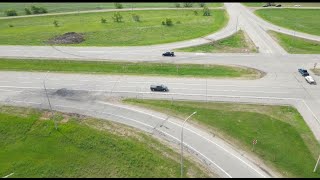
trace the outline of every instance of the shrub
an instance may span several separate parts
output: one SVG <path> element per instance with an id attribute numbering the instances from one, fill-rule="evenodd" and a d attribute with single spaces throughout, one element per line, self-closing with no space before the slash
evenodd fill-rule
<path id="1" fill-rule="evenodd" d="M 140 16 L 135 14 L 132 14 L 132 17 L 134 21 L 139 22 L 140 22 Z"/>
<path id="2" fill-rule="evenodd" d="M 114 13 L 114 15 L 112 17 L 112 18 L 114 21 L 115 22 L 121 22 L 123 17 L 122 16 L 119 12 L 118 12 Z"/>
<path id="3" fill-rule="evenodd" d="M 193 3 L 184 3 L 184 7 L 192 7 L 193 5 Z"/>
<path id="4" fill-rule="evenodd" d="M 206 6 L 206 4 L 204 3 L 199 3 L 199 6 L 202 7 Z"/>
<path id="5" fill-rule="evenodd" d="M 166 18 L 165 24 L 168 26 L 172 26 L 173 24 L 172 20 L 168 18 Z"/>
<path id="6" fill-rule="evenodd" d="M 124 6 L 120 3 L 114 3 L 116 9 L 122 9 L 123 7 Z"/>
<path id="7" fill-rule="evenodd" d="M 5 14 L 8 16 L 17 16 L 18 15 L 16 11 L 16 10 L 13 9 L 9 9 L 5 11 Z"/>
<path id="8" fill-rule="evenodd" d="M 181 22 L 179 21 L 177 21 L 176 24 L 181 24 Z"/>
<path id="9" fill-rule="evenodd" d="M 25 11 L 26 16 L 27 15 L 31 15 L 32 13 L 30 9 L 26 8 L 24 9 Z"/>
<path id="10" fill-rule="evenodd" d="M 175 7 L 178 8 L 180 8 L 180 3 L 175 3 Z"/>
<path id="11" fill-rule="evenodd" d="M 56 20 L 54 20 L 53 23 L 55 27 L 59 27 L 58 21 Z"/>
<path id="12" fill-rule="evenodd" d="M 162 21 L 162 25 L 166 25 L 164 21 Z"/>
<path id="13" fill-rule="evenodd" d="M 48 12 L 46 8 L 42 7 L 31 6 L 31 10 L 33 14 L 40 14 L 47 13 Z"/>
<path id="14" fill-rule="evenodd" d="M 211 15 L 210 11 L 208 7 L 204 7 L 203 10 L 203 16 L 210 16 Z"/>
<path id="15" fill-rule="evenodd" d="M 106 19 L 105 18 L 101 18 L 101 23 L 106 23 Z"/>
<path id="16" fill-rule="evenodd" d="M 9 24 L 9 27 L 15 27 L 11 24 Z"/>
<path id="17" fill-rule="evenodd" d="M 48 13 L 47 9 L 43 7 L 38 8 L 40 9 L 40 13 L 42 14 L 43 13 Z"/>
<path id="18" fill-rule="evenodd" d="M 195 9 L 194 11 L 194 15 L 198 15 L 198 13 Z"/>

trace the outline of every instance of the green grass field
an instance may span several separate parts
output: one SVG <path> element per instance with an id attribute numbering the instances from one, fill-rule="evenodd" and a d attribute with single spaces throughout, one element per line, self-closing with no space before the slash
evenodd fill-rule
<path id="1" fill-rule="evenodd" d="M 279 43 L 288 53 L 297 54 L 320 54 L 320 42 L 316 41 L 309 40 L 288 35 L 281 33 L 280 33 L 273 31 L 269 31 L 268 33 L 279 42 Z"/>
<path id="2" fill-rule="evenodd" d="M 126 99 L 124 102 L 149 108 L 169 114 L 183 119 L 195 111 L 198 112 L 190 119 L 195 123 L 208 128 L 214 134 L 240 147 L 248 152 L 252 152 L 252 141 L 257 138 L 257 143 L 254 149 L 254 153 L 264 161 L 268 165 L 277 169 L 282 174 L 287 177 L 320 177 L 320 169 L 315 173 L 312 172 L 320 151 L 320 145 L 303 119 L 296 109 L 288 106 L 277 106 L 250 104 L 224 103 L 212 103 L 175 101 L 171 105 L 171 101 L 159 100 Z"/>
<path id="3" fill-rule="evenodd" d="M 255 14 L 268 21 L 276 25 L 297 31 L 298 31 L 315 35 L 320 35 L 320 9 L 260 9 L 255 11 Z"/>
<path id="4" fill-rule="evenodd" d="M 296 2 L 294 3 L 275 3 L 277 4 L 281 4 L 283 8 L 284 7 L 294 7 L 294 5 L 300 5 L 302 7 L 320 7 L 320 3 L 304 3 Z M 264 3 L 241 3 L 244 4 L 245 6 L 252 7 L 261 7 L 266 4 L 266 2 Z"/>
<path id="5" fill-rule="evenodd" d="M 231 36 L 224 39 L 219 40 L 213 43 L 196 46 L 178 49 L 176 51 L 193 52 L 216 53 L 242 53 L 253 52 L 257 52 L 257 50 L 253 43 L 252 43 L 250 39 L 246 39 L 244 32 L 241 30 L 235 34 Z"/>
<path id="6" fill-rule="evenodd" d="M 200 15 L 202 11 L 198 9 L 199 15 L 194 15 L 194 10 L 151 10 L 135 11 L 134 13 L 140 16 L 141 23 L 133 21 L 131 11 L 119 12 L 123 17 L 123 22 L 118 23 L 113 21 L 112 17 L 115 12 L 106 12 L 79 14 L 59 15 L 40 17 L 36 17 L 12 19 L 4 19 L 0 20 L 0 44 L 5 45 L 48 45 L 47 41 L 51 38 L 69 32 L 83 33 L 86 40 L 79 44 L 72 44 L 76 46 L 126 46 L 147 45 L 172 42 L 186 40 L 196 38 L 210 34 L 219 30 L 227 24 L 228 18 L 226 10 L 211 10 L 212 16 L 204 16 Z M 171 18 L 174 25 L 169 27 L 161 24 L 167 18 Z M 55 27 L 53 23 L 56 19 L 61 27 Z M 108 23 L 101 23 L 101 17 L 106 19 Z M 14 27 L 9 27 L 11 25 Z"/>
<path id="7" fill-rule="evenodd" d="M 161 177 L 165 178 L 172 177 L 180 177 L 180 155 L 174 151 L 150 136 L 124 125 L 86 117 L 79 117 L 72 115 L 60 114 L 55 116 L 59 119 L 58 130 L 55 130 L 52 120 L 44 119 L 50 113 L 34 109 L 0 106 L 0 176 L 3 177 L 11 173 L 15 173 L 9 178 L 49 178 L 63 178 L 114 177 L 118 178 L 123 177 Z M 196 166 L 195 162 L 185 159 L 185 177 L 210 177 L 204 168 Z"/>
<path id="8" fill-rule="evenodd" d="M 29 8 L 33 5 L 47 8 L 49 14 L 50 13 L 66 12 L 79 11 L 90 10 L 111 9 L 115 9 L 115 7 L 114 3 L 0 3 L 0 17 L 2 16 L 6 16 L 4 12 L 8 9 L 14 9 L 17 11 L 18 15 L 25 15 L 24 7 L 25 8 Z M 123 8 L 158 8 L 162 7 L 167 8 L 176 8 L 175 3 L 121 3 L 123 6 Z M 208 7 L 222 7 L 224 3 L 206 3 Z M 193 7 L 200 7 L 198 3 L 193 3 Z M 183 7 L 183 3 L 180 3 L 181 7 Z"/>
<path id="9" fill-rule="evenodd" d="M 251 68 L 230 66 L 216 65 L 188 64 L 149 63 L 136 63 L 122 62 L 94 61 L 52 60 L 10 59 L 0 59 L 0 70 L 19 71 L 37 71 L 44 72 L 48 71 L 53 72 L 82 73 L 110 74 L 133 75 L 160 76 L 201 77 L 215 77 L 244 78 L 248 78 L 252 79 L 259 78 L 264 75 L 257 70 Z"/>

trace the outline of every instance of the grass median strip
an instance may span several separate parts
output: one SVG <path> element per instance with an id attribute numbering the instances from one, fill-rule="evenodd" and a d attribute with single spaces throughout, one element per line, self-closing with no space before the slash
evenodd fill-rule
<path id="1" fill-rule="evenodd" d="M 215 53 L 246 53 L 257 52 L 257 50 L 255 46 L 249 37 L 241 30 L 235 34 L 229 37 L 207 44 L 196 46 L 178 49 L 177 50 L 177 51 L 190 52 L 194 52 Z"/>
<path id="2" fill-rule="evenodd" d="M 256 9 L 255 14 L 268 21 L 276 25 L 297 31 L 315 35 L 320 35 L 320 9 L 287 9 L 283 8 L 285 9 L 263 9 L 257 10 Z"/>
<path id="3" fill-rule="evenodd" d="M 167 43 L 197 38 L 216 32 L 226 26 L 228 21 L 228 16 L 225 10 L 221 9 L 214 10 L 210 10 L 212 16 L 203 16 L 200 8 L 195 16 L 194 10 L 151 10 L 127 11 L 119 12 L 120 16 L 115 16 L 115 12 L 105 12 L 78 14 L 59 15 L 36 17 L 28 17 L 12 19 L 0 19 L 0 44 L 7 45 L 49 45 L 54 42 L 57 45 L 84 46 L 135 46 L 156 44 Z M 56 42 L 48 41 L 70 32 L 74 32 L 82 36 L 81 41 L 72 41 L 65 45 L 66 42 Z M 166 26 L 167 18 L 171 20 L 171 25 Z M 119 22 L 115 22 L 117 18 Z M 104 23 L 101 22 L 104 18 Z"/>
<path id="4" fill-rule="evenodd" d="M 303 119 L 296 109 L 288 106 L 279 106 L 231 103 L 215 103 L 211 102 L 207 103 L 199 102 L 174 101 L 174 102 L 163 100 L 154 100 L 126 99 L 124 102 L 149 108 L 166 113 L 183 119 L 195 111 L 198 113 L 192 117 L 192 121 L 207 128 L 216 135 L 240 147 L 248 152 L 252 152 L 252 141 L 257 138 L 257 143 L 254 148 L 254 153 L 264 161 L 268 165 L 277 169 L 282 174 L 287 177 L 320 177 L 320 170 L 313 174 L 313 169 L 319 154 L 320 145 Z"/>
<path id="5" fill-rule="evenodd" d="M 54 125 L 49 112 L 41 110 L 8 106 L 0 106 L 0 177 L 15 172 L 11 177 L 29 178 L 33 177 L 37 178 L 60 177 L 127 177 L 180 177 L 180 164 L 179 153 L 167 147 L 162 143 L 157 140 L 130 127 L 120 124 L 111 122 L 73 114 L 64 114 L 57 112 L 55 115 L 58 121 L 58 130 L 55 130 Z M 186 158 L 184 177 L 213 177 L 204 167 L 197 166 L 195 162 Z"/>
<path id="6" fill-rule="evenodd" d="M 314 41 L 293 36 L 273 31 L 268 31 L 269 34 L 278 41 L 281 46 L 289 53 L 296 54 L 320 54 L 320 42 L 318 41 Z"/>
<path id="7" fill-rule="evenodd" d="M 52 60 L 10 59 L 0 59 L 0 70 L 19 71 L 38 71 L 42 72 L 46 71 L 55 72 L 82 73 L 112 74 L 131 75 L 161 76 L 171 76 L 194 77 L 218 77 L 225 78 L 223 77 L 234 78 L 259 78 L 263 76 L 263 72 L 251 68 L 231 66 L 215 65 L 187 64 L 147 63 L 112 62 L 100 61 L 78 61 Z"/>

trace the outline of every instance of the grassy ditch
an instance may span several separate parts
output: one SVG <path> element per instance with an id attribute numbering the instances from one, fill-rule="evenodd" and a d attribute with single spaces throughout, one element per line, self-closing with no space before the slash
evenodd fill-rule
<path id="1" fill-rule="evenodd" d="M 268 31 L 269 34 L 278 41 L 281 46 L 289 53 L 296 54 L 320 54 L 320 42 L 318 41 L 314 41 L 293 36 L 273 31 Z"/>
<path id="2" fill-rule="evenodd" d="M 241 30 L 235 34 L 231 36 L 217 41 L 209 44 L 207 44 L 196 46 L 178 49 L 176 51 L 193 52 L 214 53 L 248 53 L 257 52 L 257 50 L 254 44 L 248 36 Z"/>
<path id="3" fill-rule="evenodd" d="M 0 106 L 0 176 L 3 177 L 13 172 L 12 178 L 46 178 L 50 177 L 59 178 L 63 177 L 67 178 L 110 177 L 161 177 L 165 178 L 172 177 L 180 177 L 180 167 L 179 154 L 167 147 L 159 141 L 135 129 L 120 124 L 78 115 L 74 114 L 68 114 L 56 113 L 55 117 L 58 121 L 58 130 L 55 130 L 54 125 L 49 112 L 28 108 L 20 108 L 8 106 Z M 185 167 L 186 171 L 184 177 L 208 177 L 210 176 L 203 167 L 196 165 L 193 161 L 186 159 Z"/>
<path id="4" fill-rule="evenodd" d="M 134 63 L 122 62 L 92 61 L 78 61 L 52 60 L 10 59 L 0 59 L 0 70 L 19 71 L 33 71 L 44 72 L 48 71 L 53 72 L 84 73 L 110 74 L 135 75 L 158 76 L 202 77 L 241 78 L 246 78 L 255 79 L 264 76 L 263 72 L 254 69 L 243 67 L 216 65 L 188 64 L 147 63 Z"/>
<path id="5" fill-rule="evenodd" d="M 320 151 L 320 145 L 303 119 L 296 109 L 288 106 L 277 106 L 265 105 L 230 103 L 212 103 L 177 101 L 171 104 L 171 101 L 161 100 L 152 100 L 126 99 L 124 102 L 163 112 L 177 117 L 184 118 L 196 110 L 197 114 L 192 117 L 192 122 L 204 127 L 216 135 L 248 152 L 252 152 L 252 141 L 257 138 L 257 143 L 255 146 L 253 153 L 262 159 L 268 165 L 274 168 L 286 177 L 320 177 L 320 170 L 313 174 L 313 170 Z"/>
<path id="6" fill-rule="evenodd" d="M 12 19 L 0 19 L 0 44 L 5 45 L 49 45 L 53 42 L 51 40 L 66 33 L 75 32 L 81 35 L 85 41 L 72 41 L 71 44 L 54 44 L 57 45 L 83 46 L 135 46 L 156 44 L 167 43 L 197 38 L 213 33 L 223 28 L 228 23 L 228 16 L 225 10 L 221 9 L 215 10 L 210 10 L 212 16 L 202 16 L 202 10 L 151 10 L 129 11 L 119 12 L 122 17 L 121 22 L 116 22 L 113 18 L 116 12 L 105 12 L 77 14 L 59 15 L 35 17 L 28 17 Z M 171 19 L 173 25 L 162 25 L 162 21 L 166 22 L 166 18 Z M 102 19 L 105 19 L 105 23 L 102 23 Z M 194 11 L 198 12 L 197 16 Z"/>

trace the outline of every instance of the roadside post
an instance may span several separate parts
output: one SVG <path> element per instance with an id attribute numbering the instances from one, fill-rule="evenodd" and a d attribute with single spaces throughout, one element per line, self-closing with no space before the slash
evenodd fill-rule
<path id="1" fill-rule="evenodd" d="M 48 95 L 47 90 L 45 83 L 45 80 L 47 76 L 47 75 L 46 73 L 44 80 L 43 79 L 43 84 L 47 99 L 51 112 L 55 127 L 56 131 L 58 127 L 57 126 L 57 125 L 54 114 L 52 108 L 50 100 Z M 48 70 L 47 73 L 49 72 Z"/>
<path id="2" fill-rule="evenodd" d="M 184 126 L 187 120 L 192 116 L 198 112 L 195 112 L 197 111 L 193 112 L 190 116 L 185 119 L 182 125 L 181 136 L 181 141 L 180 146 L 181 144 L 181 154 L 180 158 L 181 157 L 180 161 L 181 165 L 181 179 L 183 176 L 183 132 Z"/>
<path id="3" fill-rule="evenodd" d="M 254 151 L 254 145 L 257 143 L 257 139 L 254 139 L 252 142 L 252 151 Z"/>
<path id="4" fill-rule="evenodd" d="M 320 154 L 317 161 L 317 162 L 313 171 L 314 172 L 316 172 L 320 159 Z"/>

